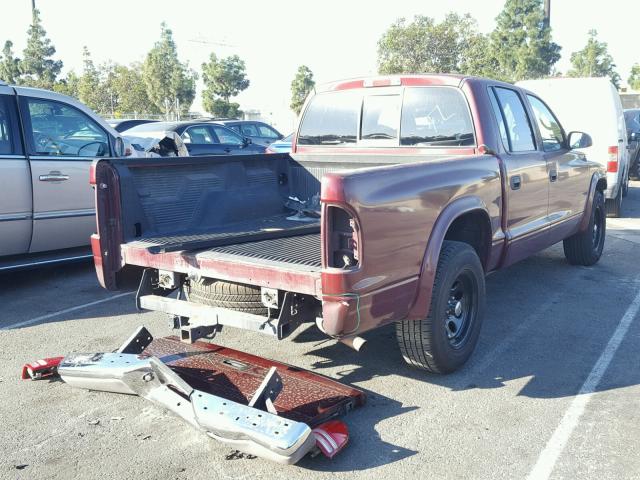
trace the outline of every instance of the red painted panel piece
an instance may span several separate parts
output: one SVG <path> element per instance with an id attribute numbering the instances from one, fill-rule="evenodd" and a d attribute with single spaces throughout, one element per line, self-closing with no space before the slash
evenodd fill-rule
<path id="1" fill-rule="evenodd" d="M 283 389 L 274 404 L 280 416 L 293 420 L 303 422 L 313 427 L 345 413 L 353 408 L 365 403 L 365 394 L 361 391 L 315 373 L 295 367 L 214 344 L 199 342 L 188 344 L 181 342 L 176 336 L 154 339 L 144 352 L 159 358 L 177 373 L 194 388 L 244 404 L 247 404 L 271 367 L 275 366 L 283 382 Z"/>
<path id="2" fill-rule="evenodd" d="M 336 455 L 347 445 L 349 437 L 347 425 L 343 422 L 338 420 L 331 420 L 313 429 L 312 432 L 316 439 L 316 445 L 325 456 L 329 458 L 333 458 Z"/>
<path id="3" fill-rule="evenodd" d="M 53 376 L 57 374 L 57 368 L 64 357 L 54 357 L 41 359 L 24 365 L 22 369 L 21 378 L 26 379 L 38 380 Z"/>

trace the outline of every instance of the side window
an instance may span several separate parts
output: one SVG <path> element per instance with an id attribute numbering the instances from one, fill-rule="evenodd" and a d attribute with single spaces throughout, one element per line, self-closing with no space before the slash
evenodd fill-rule
<path id="1" fill-rule="evenodd" d="M 186 129 L 182 136 L 183 141 L 188 144 L 214 144 L 218 143 L 207 126 L 194 126 Z"/>
<path id="2" fill-rule="evenodd" d="M 259 133 L 259 136 L 264 138 L 277 139 L 280 135 L 274 130 L 266 125 L 263 125 L 257 124 L 258 129 Z"/>
<path id="3" fill-rule="evenodd" d="M 509 147 L 509 151 L 514 152 L 532 151 L 536 149 L 534 138 L 531 126 L 523 104 L 518 94 L 513 90 L 496 86 L 495 90 L 504 122 L 506 126 Z"/>
<path id="4" fill-rule="evenodd" d="M 533 111 L 536 122 L 540 131 L 544 151 L 557 151 L 562 149 L 565 143 L 564 135 L 561 126 L 553 114 L 541 100 L 531 95 L 527 95 Z"/>
<path id="5" fill-rule="evenodd" d="M 504 118 L 493 91 L 492 90 L 489 94 L 490 99 L 495 116 L 497 123 L 498 121 L 499 130 L 503 146 L 507 150 L 509 150 L 509 141 L 506 130 Z"/>
<path id="6" fill-rule="evenodd" d="M 241 131 L 242 135 L 249 136 L 257 137 L 260 136 L 257 129 L 255 125 L 251 124 L 242 124 L 241 127 Z"/>
<path id="7" fill-rule="evenodd" d="M 361 140 L 393 140 L 398 138 L 398 131 L 400 108 L 400 95 L 373 95 L 364 97 L 362 110 L 361 135 Z"/>
<path id="8" fill-rule="evenodd" d="M 106 133 L 97 123 L 84 113 L 69 105 L 55 101 L 31 98 L 27 98 L 26 102 L 31 128 L 27 133 L 35 155 L 75 157 L 102 157 L 109 156 L 109 139 Z"/>
<path id="9" fill-rule="evenodd" d="M 218 126 L 212 126 L 213 129 L 221 144 L 240 145 L 244 144 L 243 138 L 232 131 L 226 128 Z"/>
<path id="10" fill-rule="evenodd" d="M 8 101 L 6 96 L 0 96 L 0 154 L 10 155 L 16 153 L 13 141 L 13 132 L 11 128 Z"/>
<path id="11" fill-rule="evenodd" d="M 403 101 L 400 144 L 404 146 L 425 146 L 429 147 L 466 146 L 475 144 L 474 130 L 467 102 L 459 90 L 446 87 L 412 87 L 405 90 Z"/>

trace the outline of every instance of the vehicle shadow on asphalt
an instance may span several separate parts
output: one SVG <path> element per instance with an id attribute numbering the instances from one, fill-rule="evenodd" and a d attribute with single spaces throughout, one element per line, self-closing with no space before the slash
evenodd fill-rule
<path id="1" fill-rule="evenodd" d="M 456 394 L 475 389 L 498 389 L 513 381 L 526 382 L 516 395 L 534 398 L 559 398 L 575 396 L 591 371 L 632 300 L 637 294 L 637 269 L 627 261 L 635 246 L 619 239 L 610 238 L 600 263 L 592 267 L 578 267 L 569 265 L 564 258 L 561 244 L 488 277 L 486 314 L 478 346 L 468 363 L 457 372 L 447 375 L 436 375 L 409 367 L 404 362 L 396 342 L 394 325 L 389 325 L 364 334 L 367 342 L 359 354 L 340 342 L 329 341 L 315 328 L 308 328 L 294 338 L 293 342 L 316 343 L 307 354 L 322 358 L 311 365 L 320 372 L 326 368 L 338 369 L 338 378 L 345 383 L 362 383 L 377 377 L 399 376 L 429 385 L 445 387 Z M 634 376 L 628 376 L 614 385 L 600 384 L 598 391 L 638 384 Z"/>

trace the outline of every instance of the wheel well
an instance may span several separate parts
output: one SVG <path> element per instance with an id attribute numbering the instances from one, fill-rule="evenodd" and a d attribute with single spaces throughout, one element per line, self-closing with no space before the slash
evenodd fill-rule
<path id="1" fill-rule="evenodd" d="M 471 211 L 456 218 L 449 227 L 444 239 L 466 243 L 473 247 L 477 254 L 484 268 L 486 269 L 488 260 L 491 241 L 491 232 L 490 221 L 487 213 L 481 210 Z"/>
<path id="2" fill-rule="evenodd" d="M 606 178 L 603 178 L 599 179 L 597 184 L 596 186 L 596 190 L 603 192 L 605 191 L 607 187 L 607 183 Z"/>

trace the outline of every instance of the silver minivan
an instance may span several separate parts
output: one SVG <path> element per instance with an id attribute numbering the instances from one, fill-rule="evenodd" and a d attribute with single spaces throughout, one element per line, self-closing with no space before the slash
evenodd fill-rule
<path id="1" fill-rule="evenodd" d="M 89 173 L 93 159 L 124 155 L 124 141 L 118 133 L 91 110 L 71 97 L 40 89 L 10 86 L 0 81 L 0 271 L 10 269 L 90 257 L 89 243 L 91 234 L 95 229 L 95 215 L 93 191 L 89 184 Z"/>

